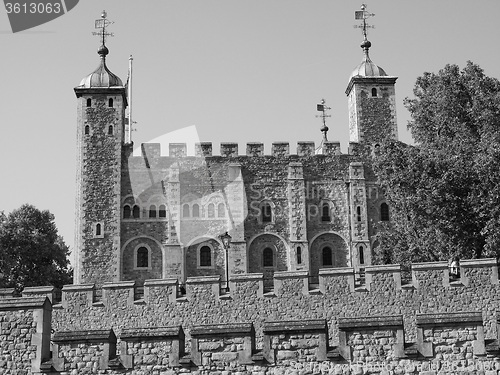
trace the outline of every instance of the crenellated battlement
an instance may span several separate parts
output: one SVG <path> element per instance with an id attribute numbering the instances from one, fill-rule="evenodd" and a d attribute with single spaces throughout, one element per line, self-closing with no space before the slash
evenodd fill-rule
<path id="1" fill-rule="evenodd" d="M 160 143 L 145 143 L 141 144 L 141 151 L 142 155 L 153 159 L 161 156 L 178 157 L 176 158 L 189 156 L 204 157 L 220 156 L 227 157 L 237 157 L 241 156 L 254 157 L 270 156 L 277 157 L 286 157 L 291 155 L 289 142 L 272 142 L 270 155 L 265 153 L 264 143 L 256 142 L 247 142 L 244 154 L 239 152 L 239 144 L 235 142 L 221 142 L 217 154 L 213 152 L 214 148 L 212 142 L 199 142 L 194 144 L 194 155 L 188 155 L 188 145 L 185 143 L 168 143 L 168 155 L 161 152 L 163 151 Z M 311 141 L 298 141 L 295 155 L 302 157 L 309 157 L 317 154 L 316 149 L 315 142 Z M 327 141 L 322 143 L 319 154 L 324 155 L 341 155 L 340 142 L 336 141 Z"/>

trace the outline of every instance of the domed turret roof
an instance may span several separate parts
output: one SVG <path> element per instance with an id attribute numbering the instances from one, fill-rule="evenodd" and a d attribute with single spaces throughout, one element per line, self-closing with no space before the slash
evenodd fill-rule
<path id="1" fill-rule="evenodd" d="M 87 76 L 82 79 L 78 87 L 81 88 L 100 88 L 119 87 L 123 87 L 122 81 L 119 77 L 114 74 L 107 68 L 105 58 L 109 52 L 108 48 L 104 44 L 99 48 L 98 53 L 101 58 L 101 62 L 98 68 L 93 72 Z"/>
<path id="2" fill-rule="evenodd" d="M 361 46 L 364 51 L 364 57 L 362 62 L 354 69 L 349 78 L 349 80 L 354 77 L 374 77 L 387 76 L 386 72 L 380 67 L 373 63 L 370 58 L 368 51 L 371 45 L 370 41 L 364 40 Z"/>

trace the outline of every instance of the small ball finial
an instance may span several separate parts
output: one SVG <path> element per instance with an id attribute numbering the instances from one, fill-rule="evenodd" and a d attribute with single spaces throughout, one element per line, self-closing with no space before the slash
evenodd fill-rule
<path id="1" fill-rule="evenodd" d="M 102 57 L 104 57 L 109 54 L 109 50 L 103 43 L 103 46 L 102 44 L 98 50 L 98 54 Z"/>

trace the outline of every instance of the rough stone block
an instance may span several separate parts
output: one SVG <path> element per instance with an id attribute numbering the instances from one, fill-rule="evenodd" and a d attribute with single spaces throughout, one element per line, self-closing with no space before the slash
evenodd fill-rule
<path id="1" fill-rule="evenodd" d="M 272 145 L 272 156 L 277 157 L 281 157 L 288 156 L 290 152 L 289 143 L 287 142 L 274 142 Z"/>
<path id="2" fill-rule="evenodd" d="M 315 153 L 315 143 L 310 141 L 301 141 L 297 143 L 297 155 L 301 157 L 309 157 L 314 155 Z"/>
<path id="3" fill-rule="evenodd" d="M 262 143 L 253 142 L 251 143 L 247 143 L 246 151 L 246 155 L 256 157 L 265 155 L 264 154 L 264 144 Z"/>
<path id="4" fill-rule="evenodd" d="M 204 157 L 208 157 L 212 156 L 212 143 L 210 142 L 201 142 L 195 144 L 195 156 Z"/>
<path id="5" fill-rule="evenodd" d="M 221 156 L 228 157 L 234 157 L 238 156 L 238 143 L 230 142 L 222 142 L 220 146 L 220 152 Z"/>

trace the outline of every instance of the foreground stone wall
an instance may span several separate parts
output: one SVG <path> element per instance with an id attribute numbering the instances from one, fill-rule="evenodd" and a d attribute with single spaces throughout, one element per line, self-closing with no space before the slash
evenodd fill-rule
<path id="1" fill-rule="evenodd" d="M 355 283 L 353 268 L 322 269 L 320 273 L 318 289 L 310 289 L 307 271 L 276 272 L 273 291 L 265 293 L 263 274 L 244 274 L 231 278 L 229 293 L 221 294 L 220 276 L 187 279 L 186 294 L 179 293 L 177 280 L 147 280 L 144 286 L 144 294 L 138 294 L 132 282 L 105 284 L 102 295 L 91 285 L 73 285 L 64 287 L 62 303 L 49 304 L 53 291 L 45 289 L 26 290 L 28 297 L 0 299 L 0 315 L 2 322 L 0 369 L 6 374 L 60 373 L 65 374 L 95 373 L 104 374 L 151 374 L 204 373 L 250 375 L 329 373 L 334 374 L 392 373 L 411 374 L 464 373 L 496 374 L 500 367 L 497 312 L 500 308 L 500 290 L 496 260 L 490 259 L 461 261 L 461 277 L 451 279 L 445 262 L 413 264 L 411 283 L 401 284 L 401 269 L 396 265 L 366 267 L 366 283 Z M 33 317 L 45 310 L 45 322 L 50 314 L 53 318 L 33 331 Z M 12 328 L 12 320 L 31 327 L 30 331 Z M 47 342 L 52 329 L 52 346 Z M 27 303 L 37 298 L 37 304 Z"/>

